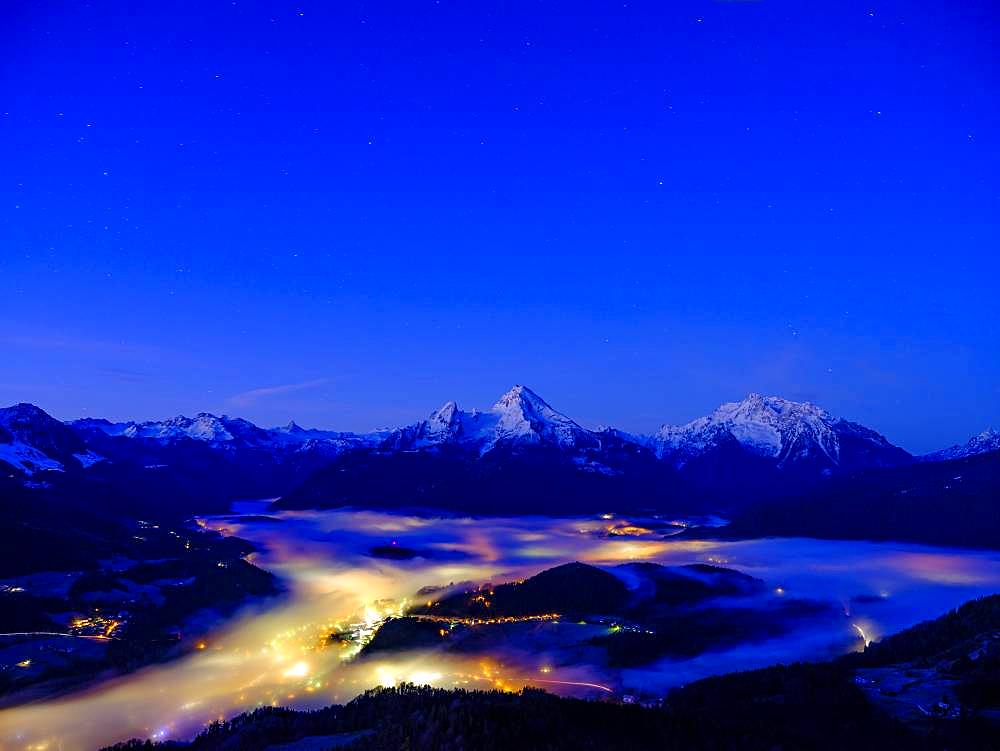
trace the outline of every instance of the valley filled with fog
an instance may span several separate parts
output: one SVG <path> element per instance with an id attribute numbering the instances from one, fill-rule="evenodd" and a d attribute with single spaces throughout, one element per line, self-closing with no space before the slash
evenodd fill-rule
<path id="1" fill-rule="evenodd" d="M 256 602 L 193 645 L 184 656 L 63 695 L 0 711 L 0 746 L 37 749 L 95 747 L 128 738 L 188 739 L 215 720 L 266 704 L 309 709 L 347 701 L 369 687 L 409 682 L 445 687 L 517 689 L 528 684 L 569 696 L 646 702 L 673 687 L 708 675 L 790 661 L 831 658 L 1000 588 L 1000 553 L 901 544 L 788 538 L 735 541 L 695 540 L 665 532 L 665 520 L 606 515 L 576 518 L 526 517 L 494 518 L 429 517 L 367 511 L 269 511 L 264 503 L 236 505 L 233 514 L 200 518 L 200 525 L 254 542 L 253 563 L 277 576 L 288 591 L 282 597 Z M 598 611 L 568 621 L 555 612 L 515 618 L 441 619 L 442 638 L 457 629 L 465 636 L 431 645 L 421 642 L 378 651 L 365 649 L 383 624 L 451 591 L 483 591 L 576 560 L 618 575 L 629 589 L 638 586 L 621 564 L 644 562 L 673 567 L 701 564 L 750 575 L 760 588 L 739 597 L 703 603 L 693 611 L 756 613 L 788 622 L 750 632 L 745 639 L 704 644 L 641 664 L 613 659 L 595 645 L 608 635 L 637 627 Z"/>

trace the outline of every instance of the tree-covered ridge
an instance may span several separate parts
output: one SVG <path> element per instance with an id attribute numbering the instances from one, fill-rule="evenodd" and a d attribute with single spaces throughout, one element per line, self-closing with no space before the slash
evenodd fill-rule
<path id="1" fill-rule="evenodd" d="M 906 729 L 867 713 L 863 698 L 845 682 L 831 683 L 826 675 L 810 680 L 795 706 L 749 707 L 744 698 L 757 687 L 743 678 L 734 692 L 745 700 L 726 711 L 697 695 L 681 710 L 653 708 L 560 698 L 534 688 L 518 692 L 448 690 L 409 686 L 372 689 L 348 704 L 309 713 L 267 707 L 212 726 L 188 745 L 169 744 L 197 751 L 257 751 L 303 738 L 326 737 L 332 748 L 338 735 L 368 732 L 352 739 L 347 747 L 353 751 L 383 751 L 400 749 L 502 751 L 513 749 L 628 751 L 644 749 L 785 748 L 839 749 L 862 733 L 863 741 L 853 743 L 854 748 L 899 747 L 917 748 Z M 169 747 L 148 742 L 132 741 L 111 748 L 120 751 Z M 804 684 L 777 677 L 783 691 L 801 690 Z M 798 712 L 805 706 L 817 710 L 804 715 Z M 827 721 L 818 724 L 815 714 L 820 713 Z M 831 733 L 831 725 L 844 729 Z"/>
<path id="2" fill-rule="evenodd" d="M 990 632 L 1000 630 L 1000 593 L 970 601 L 938 618 L 923 622 L 868 646 L 863 653 L 848 656 L 845 661 L 859 666 L 878 667 L 896 663 L 935 659 L 950 651 L 960 649 L 970 640 Z"/>

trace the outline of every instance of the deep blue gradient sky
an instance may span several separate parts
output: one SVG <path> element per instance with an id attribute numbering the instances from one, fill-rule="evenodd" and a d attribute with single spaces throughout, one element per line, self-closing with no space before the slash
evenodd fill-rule
<path id="1" fill-rule="evenodd" d="M 0 10 L 0 403 L 33 400 L 59 417 L 155 418 L 210 409 L 263 422 L 358 429 L 409 422 L 451 397 L 465 407 L 486 406 L 516 381 L 527 384 L 578 421 L 642 431 L 693 418 L 752 390 L 809 400 L 870 425 L 913 452 L 940 448 L 1000 422 L 1000 122 L 997 12 L 990 2 L 523 2 L 250 2 L 9 2 Z"/>

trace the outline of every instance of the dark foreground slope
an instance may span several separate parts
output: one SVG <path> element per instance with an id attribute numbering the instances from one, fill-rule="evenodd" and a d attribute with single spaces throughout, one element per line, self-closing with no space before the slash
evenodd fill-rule
<path id="1" fill-rule="evenodd" d="M 825 750 L 897 749 L 975 751 L 1000 750 L 1000 728 L 992 718 L 1000 706 L 1000 693 L 996 692 L 998 654 L 967 649 L 1000 638 L 1000 595 L 976 600 L 938 619 L 902 632 L 859 654 L 824 663 L 781 666 L 706 679 L 675 690 L 657 707 L 563 699 L 532 688 L 516 693 L 455 691 L 409 686 L 369 691 L 345 706 L 333 706 L 313 713 L 266 707 L 214 725 L 190 743 L 154 744 L 148 741 L 133 741 L 113 747 L 118 750 L 169 747 L 208 751 L 257 751 L 286 743 L 288 748 L 347 748 L 356 751 L 475 749 L 486 751 L 513 749 L 670 749 Z M 918 665 L 948 673 L 956 682 L 969 701 L 937 716 L 933 711 L 916 723 L 877 700 L 878 688 L 861 676 L 873 669 L 911 671 Z M 982 660 L 981 670 L 968 667 Z"/>
<path id="2" fill-rule="evenodd" d="M 559 698 L 534 688 L 515 693 L 448 690 L 409 686 L 370 690 L 344 707 L 335 706 L 311 714 L 266 707 L 210 728 L 189 745 L 175 745 L 200 751 L 256 751 L 302 739 L 325 738 L 325 742 L 308 748 L 348 748 L 354 751 L 395 751 L 399 749 L 501 751 L 524 749 L 623 751 L 683 749 L 832 749 L 921 748 L 919 740 L 900 725 L 871 712 L 860 693 L 849 689 L 844 697 L 822 676 L 808 683 L 814 693 L 802 693 L 803 682 L 783 686 L 789 697 L 807 697 L 809 704 L 799 700 L 781 707 L 764 696 L 750 723 L 735 721 L 729 707 L 709 707 L 696 697 L 689 721 L 672 710 Z M 120 750 L 159 747 L 148 742 L 137 741 L 113 747 Z M 782 724 L 773 723 L 778 714 L 786 718 Z M 746 720 L 749 713 L 740 711 L 738 720 Z"/>

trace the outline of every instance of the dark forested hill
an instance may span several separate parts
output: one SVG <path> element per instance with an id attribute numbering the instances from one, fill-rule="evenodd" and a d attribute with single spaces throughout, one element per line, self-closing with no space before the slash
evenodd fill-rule
<path id="1" fill-rule="evenodd" d="M 836 479 L 808 494 L 759 504 L 736 515 L 724 534 L 742 537 L 777 536 L 807 536 L 825 538 L 910 541 L 941 545 L 993 548 L 1000 547 L 1000 451 L 953 461 L 911 464 L 906 466 L 867 471 Z"/>

